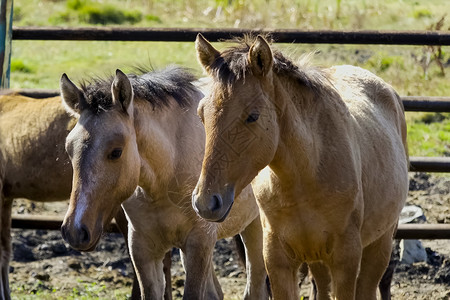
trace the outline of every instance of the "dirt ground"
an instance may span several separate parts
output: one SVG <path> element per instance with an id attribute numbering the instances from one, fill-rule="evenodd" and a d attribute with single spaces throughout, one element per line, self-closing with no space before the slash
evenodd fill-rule
<path id="1" fill-rule="evenodd" d="M 13 256 L 10 269 L 11 292 L 14 299 L 126 299 L 131 292 L 132 276 L 132 268 L 123 239 L 120 234 L 105 234 L 95 251 L 88 253 L 82 253 L 72 250 L 62 239 L 59 231 L 13 229 Z M 450 240 L 421 240 L 428 257 L 427 262 L 416 263 L 411 265 L 399 264 L 396 270 L 392 285 L 393 299 L 450 299 Z M 423 210 L 427 223 L 450 223 L 450 176 L 431 177 L 425 173 L 411 174 L 409 197 L 406 204 L 420 206 Z M 241 299 L 245 285 L 245 270 L 240 263 L 234 249 L 235 245 L 231 238 L 217 242 L 214 258 L 217 274 L 221 283 L 226 299 Z M 22 199 L 16 199 L 13 212 L 19 214 L 64 215 L 67 206 L 67 202 L 47 203 L 35 203 Z M 173 250 L 172 281 L 174 299 L 181 299 L 184 285 L 184 275 L 178 252 Z M 301 295 L 307 300 L 310 285 L 307 279 L 301 289 Z"/>

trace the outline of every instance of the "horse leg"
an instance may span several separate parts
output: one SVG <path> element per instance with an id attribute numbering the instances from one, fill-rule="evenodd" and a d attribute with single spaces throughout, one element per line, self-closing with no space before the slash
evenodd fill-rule
<path id="1" fill-rule="evenodd" d="M 1 213 L 0 211 L 1 223 L 1 245 L 0 249 L 1 269 L 1 293 L 2 299 L 6 300 L 10 299 L 9 278 L 9 264 L 11 253 L 11 219 L 12 199 L 5 199 L 0 190 L 0 205 Z"/>
<path id="2" fill-rule="evenodd" d="M 299 298 L 298 277 L 298 270 L 300 266 L 300 263 L 293 259 L 289 258 L 285 251 L 283 246 L 277 237 L 270 233 L 264 232 L 264 258 L 269 278 L 272 294 L 274 300 L 291 300 Z"/>
<path id="3" fill-rule="evenodd" d="M 204 235 L 204 228 L 198 228 L 198 230 L 194 229 L 190 233 L 182 250 L 182 259 L 186 274 L 186 278 L 183 299 L 204 299 L 206 300 L 223 299 L 223 293 L 214 271 L 212 260 L 213 251 L 216 239 L 216 235 Z"/>
<path id="4" fill-rule="evenodd" d="M 163 260 L 163 271 L 165 275 L 165 285 L 164 300 L 172 300 L 172 290 L 171 275 L 172 255 L 172 250 L 168 250 L 170 251 L 166 252 L 165 256 Z"/>
<path id="5" fill-rule="evenodd" d="M 310 299 L 319 300 L 329 300 L 331 295 L 329 294 L 331 293 L 330 286 L 331 280 L 328 267 L 324 264 L 320 262 L 316 262 L 314 263 L 310 263 L 309 266 L 313 277 L 314 285 L 311 289 Z"/>
<path id="6" fill-rule="evenodd" d="M 1 265 L 0 280 L 0 298 L 4 298 L 6 293 L 5 290 L 5 280 L 6 280 L 3 274 L 3 268 L 5 264 L 3 257 L 4 257 L 4 252 L 3 237 L 4 233 L 3 224 L 3 213 L 4 209 L 3 207 L 3 203 L 5 200 L 3 196 L 1 189 L 0 191 L 0 226 L 1 224 L 0 231 L 0 239 L 1 237 L 0 244 L 0 261 Z M 1 182 L 0 180 L 0 184 L 1 186 Z"/>
<path id="7" fill-rule="evenodd" d="M 389 263 L 390 257 L 392 250 L 392 243 L 394 228 L 392 228 L 377 240 L 364 248 L 361 263 L 361 267 L 357 283 L 357 299 L 377 300 L 377 287 Z"/>
<path id="8" fill-rule="evenodd" d="M 171 271 L 170 272 L 171 266 L 171 251 L 168 251 L 165 256 L 163 263 L 164 266 L 163 269 L 165 275 L 165 279 L 166 285 L 164 295 L 164 300 L 172 300 Z M 124 237 L 127 247 L 129 250 L 128 231 L 128 222 L 125 215 L 123 209 L 120 209 L 115 216 L 115 220 L 120 232 L 121 232 Z M 137 278 L 134 268 L 133 269 L 133 281 L 131 299 L 134 300 L 141 299 L 141 295 Z"/>
<path id="9" fill-rule="evenodd" d="M 391 256 L 388 267 L 383 275 L 383 276 L 379 284 L 379 289 L 381 297 L 382 300 L 391 300 L 391 285 L 395 270 L 396 267 L 399 261 L 399 254 L 398 247 L 399 249 L 399 244 L 398 240 L 394 240 L 393 247 L 391 254 Z"/>
<path id="10" fill-rule="evenodd" d="M 129 242 L 129 246 L 130 254 L 133 264 L 141 295 L 141 299 L 163 299 L 165 290 L 165 278 L 163 270 L 163 264 L 164 252 L 160 253 L 154 253 L 153 249 L 148 246 L 148 242 L 144 235 L 140 235 L 134 231 L 128 230 Z"/>
<path id="11" fill-rule="evenodd" d="M 336 241 L 333 249 L 333 253 L 330 261 L 327 262 L 329 267 L 332 280 L 332 292 L 336 300 L 355 300 L 356 284 L 358 272 L 360 266 L 362 251 L 362 247 L 358 230 L 349 228 L 349 230 Z M 356 298 L 359 299 L 368 299 L 366 298 Z"/>
<path id="12" fill-rule="evenodd" d="M 130 253 L 129 243 L 128 238 L 128 222 L 126 218 L 125 214 L 122 208 L 120 208 L 117 213 L 115 217 L 115 220 L 120 232 L 121 232 L 125 240 L 126 245 L 129 253 Z M 133 270 L 133 281 L 131 298 L 132 300 L 136 300 L 141 299 L 141 294 L 139 289 L 139 285 L 135 272 L 134 267 Z"/>
<path id="13" fill-rule="evenodd" d="M 211 260 L 209 270 L 207 273 L 207 278 L 203 282 L 203 284 L 198 293 L 198 299 L 223 299 L 223 293 L 219 282 L 215 274 L 214 267 Z M 186 272 L 186 279 L 185 288 L 184 292 L 183 299 L 189 299 L 193 296 L 188 296 L 194 294 L 192 290 L 192 284 L 187 283 L 188 279 L 194 276 L 188 276 L 188 270 L 192 270 L 192 266 L 187 266 L 189 265 L 188 260 L 189 260 L 186 254 L 182 250 L 180 253 L 183 266 Z M 194 272 L 190 272 L 191 274 Z"/>
<path id="14" fill-rule="evenodd" d="M 304 281 L 309 275 L 309 267 L 307 263 L 303 262 L 300 266 L 299 271 L 299 287 L 301 288 L 302 285 Z M 312 298 L 310 299 L 314 299 L 314 300 L 316 299 Z"/>
<path id="15" fill-rule="evenodd" d="M 265 269 L 264 260 L 262 256 L 263 250 L 263 234 L 260 219 L 258 216 L 245 229 L 241 234 L 245 249 L 246 261 L 246 265 L 247 283 L 244 295 L 244 299 L 253 299 L 257 300 L 262 299 L 269 299 L 269 292 L 266 283 L 267 274 Z"/>

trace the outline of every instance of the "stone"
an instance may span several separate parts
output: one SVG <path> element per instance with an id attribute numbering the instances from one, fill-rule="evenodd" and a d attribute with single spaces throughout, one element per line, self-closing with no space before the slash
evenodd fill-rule
<path id="1" fill-rule="evenodd" d="M 400 262 L 403 264 L 412 264 L 418 262 L 426 262 L 427 260 L 427 255 L 426 251 L 419 240 L 401 240 L 400 243 Z"/>

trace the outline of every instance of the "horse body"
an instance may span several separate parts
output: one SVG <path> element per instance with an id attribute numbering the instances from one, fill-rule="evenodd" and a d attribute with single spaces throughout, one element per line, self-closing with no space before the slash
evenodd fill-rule
<path id="1" fill-rule="evenodd" d="M 1 231 L 1 284 L 0 299 L 10 299 L 8 276 L 11 251 L 11 213 L 13 198 L 24 198 L 36 201 L 63 201 L 69 197 L 72 184 L 72 169 L 69 158 L 65 150 L 65 140 L 67 135 L 76 123 L 76 119 L 69 115 L 61 104 L 61 97 L 56 97 L 44 99 L 36 99 L 14 94 L 0 95 L 0 185 Z M 126 235 L 127 231 L 127 225 L 123 212 L 119 211 L 116 217 L 116 221 L 121 231 Z M 133 292 L 133 297 L 139 296 L 139 290 L 134 283 Z"/>
<path id="2" fill-rule="evenodd" d="M 221 187 L 225 185 L 235 186 L 234 194 L 239 195 L 240 188 L 251 181 L 260 210 L 264 234 L 264 256 L 274 299 L 295 299 L 297 294 L 296 281 L 297 271 L 301 263 L 307 262 L 318 284 L 318 299 L 330 299 L 328 284 L 335 299 L 376 299 L 376 289 L 389 261 L 392 240 L 400 212 L 407 195 L 408 185 L 408 167 L 406 143 L 406 128 L 401 100 L 392 88 L 370 72 L 355 67 L 345 66 L 322 70 L 304 65 L 296 66 L 278 52 L 273 53 L 266 41 L 259 36 L 252 45 L 242 45 L 220 53 L 199 35 L 196 43 L 199 59 L 205 69 L 213 78 L 214 88 L 209 98 L 205 98 L 200 105 L 199 112 L 204 121 L 207 137 L 205 157 L 202 172 L 193 195 L 193 204 L 201 216 L 213 221 L 223 218 L 223 214 L 233 203 Z M 243 133 L 240 139 L 250 141 L 239 154 L 232 156 L 227 149 L 234 148 L 235 142 L 228 137 L 230 128 Z M 230 156 L 228 165 L 217 171 L 212 166 L 217 152 Z M 211 195 L 224 199 L 222 207 L 211 208 Z M 323 272 L 324 265 L 330 272 Z"/>
<path id="3" fill-rule="evenodd" d="M 180 68 L 171 68 L 158 72 L 148 73 L 138 77 L 125 75 L 118 70 L 114 79 L 86 87 L 81 91 L 63 75 L 61 89 L 64 101 L 70 109 L 80 116 L 77 124 L 68 137 L 66 148 L 71 157 L 74 170 L 74 184 L 69 207 L 63 226 L 63 236 L 73 246 L 82 250 L 94 247 L 113 211 L 122 205 L 129 222 L 129 239 L 132 259 L 138 276 L 143 298 L 161 299 L 164 285 L 162 270 L 162 259 L 167 250 L 176 247 L 181 249 L 186 275 L 184 299 L 221 299 L 223 295 L 214 272 L 212 261 L 213 248 L 217 239 L 241 233 L 247 250 L 247 257 L 250 262 L 246 299 L 258 299 L 267 298 L 264 264 L 262 258 L 262 234 L 256 202 L 250 186 L 243 195 L 243 202 L 253 203 L 242 208 L 236 207 L 230 214 L 230 219 L 221 224 L 206 222 L 197 216 L 190 205 L 190 195 L 200 172 L 204 149 L 204 130 L 195 113 L 198 101 L 203 96 L 191 83 L 193 77 Z M 110 91 L 107 108 L 101 107 L 95 112 L 96 90 Z M 134 198 L 126 200 L 132 193 Z"/>
<path id="4" fill-rule="evenodd" d="M 295 117 L 288 114 L 297 114 L 299 107 L 287 107 L 282 121 L 295 124 L 294 128 L 309 128 L 300 134 L 284 131 L 279 142 L 283 144 L 278 150 L 269 166 L 273 176 L 267 176 L 264 171 L 260 176 L 268 179 L 272 187 L 278 186 L 281 195 L 274 194 L 276 199 L 266 200 L 263 210 L 271 210 L 275 207 L 298 207 L 292 218 L 307 221 L 313 219 L 318 228 L 296 228 L 296 231 L 308 230 L 305 236 L 318 237 L 320 231 L 332 232 L 339 228 L 345 228 L 352 218 L 357 217 L 361 227 L 362 246 L 368 245 L 378 238 L 383 229 L 392 225 L 402 208 L 402 202 L 394 201 L 405 196 L 405 189 L 401 189 L 391 183 L 403 180 L 398 185 L 404 187 L 408 181 L 405 175 L 405 148 L 400 139 L 394 140 L 395 136 L 405 136 L 401 131 L 402 124 L 398 118 L 402 113 L 401 105 L 395 94 L 367 71 L 349 66 L 343 66 L 329 70 L 333 74 L 330 80 L 342 98 L 328 100 L 337 103 L 323 104 L 322 108 L 314 108 L 315 120 L 311 123 L 311 116 L 307 119 L 310 124 L 303 124 L 305 119 L 301 118 L 296 122 Z M 341 92 L 339 81 L 345 81 L 344 88 L 352 90 L 349 96 Z M 290 149 L 308 149 L 303 153 L 287 154 Z M 337 114 L 329 113 L 335 107 L 341 112 Z M 313 141 L 316 146 L 305 145 L 305 141 Z M 265 197 L 264 193 L 260 193 L 258 199 Z M 356 81 L 360 87 L 351 85 Z M 359 214 L 353 217 L 349 212 Z M 309 114 L 307 109 L 301 114 Z M 361 81 L 366 85 L 361 88 Z M 392 165 L 399 168 L 392 169 Z M 277 214 L 270 211 L 270 215 Z M 284 223 L 291 223 L 285 219 Z M 281 216 L 287 215 L 283 212 Z"/>
<path id="5" fill-rule="evenodd" d="M 1 284 L 0 299 L 10 299 L 8 278 L 11 249 L 11 211 L 13 199 L 21 197 L 37 201 L 50 201 L 67 199 L 70 192 L 72 171 L 69 160 L 64 148 L 64 141 L 67 134 L 76 122 L 63 110 L 59 97 L 38 100 L 14 94 L 0 96 L 0 177 L 1 231 Z"/>

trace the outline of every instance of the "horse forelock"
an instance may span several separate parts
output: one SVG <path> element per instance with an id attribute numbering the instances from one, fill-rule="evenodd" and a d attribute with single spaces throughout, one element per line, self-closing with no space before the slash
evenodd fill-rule
<path id="1" fill-rule="evenodd" d="M 162 70 L 156 70 L 147 71 L 143 68 L 135 68 L 139 75 L 131 74 L 127 74 L 132 86 L 134 95 L 134 99 L 146 101 L 152 105 L 153 109 L 160 109 L 164 107 L 169 107 L 173 99 L 181 107 L 185 107 L 190 105 L 193 99 L 196 99 L 198 91 L 192 83 L 197 78 L 185 68 L 174 66 L 170 66 Z M 88 105 L 88 109 L 95 114 L 110 110 L 114 107 L 113 102 L 111 86 L 115 76 L 110 76 L 106 78 L 93 78 L 80 84 Z"/>
<path id="2" fill-rule="evenodd" d="M 250 49 L 251 45 L 248 40 L 244 38 L 244 40 L 238 39 L 232 40 L 235 41 L 240 42 L 238 45 L 225 49 L 214 61 L 209 68 L 214 78 L 218 80 L 226 86 L 230 86 L 237 81 L 241 79 L 245 78 L 245 75 L 248 71 L 248 64 L 247 55 Z"/>
<path id="3" fill-rule="evenodd" d="M 103 80 L 101 79 L 96 79 L 90 82 L 85 81 L 81 83 L 81 88 L 83 92 L 86 102 L 88 106 L 83 108 L 85 109 L 87 108 L 94 113 L 97 114 L 102 111 L 106 111 L 112 109 L 113 105 L 111 90 L 111 84 L 113 80 L 113 77 Z"/>

